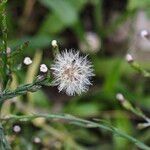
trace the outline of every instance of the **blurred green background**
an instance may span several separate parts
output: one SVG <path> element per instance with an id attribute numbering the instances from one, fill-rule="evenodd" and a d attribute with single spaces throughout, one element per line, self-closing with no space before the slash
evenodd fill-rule
<path id="1" fill-rule="evenodd" d="M 150 30 L 150 0 L 8 0 L 7 7 L 7 17 L 9 32 L 8 31 L 9 39 L 8 45 L 13 50 L 25 41 L 29 41 L 29 46 L 18 56 L 13 60 L 15 74 L 13 76 L 12 89 L 16 88 L 19 83 L 30 83 L 39 73 L 39 65 L 44 62 L 49 68 L 53 59 L 51 43 L 53 39 L 57 40 L 61 50 L 68 49 L 77 49 L 85 54 L 89 54 L 89 58 L 93 63 L 96 75 L 93 80 L 93 84 L 88 92 L 80 96 L 69 97 L 64 93 L 58 93 L 57 87 L 45 87 L 40 91 L 20 97 L 14 98 L 13 102 L 6 102 L 3 107 L 3 113 L 7 115 L 8 113 L 19 114 L 28 114 L 36 112 L 61 113 L 66 113 L 71 114 L 88 119 L 96 118 L 105 120 L 118 128 L 150 145 L 150 129 L 141 130 L 137 129 L 137 123 L 142 122 L 142 119 L 127 111 L 121 106 L 115 97 L 118 92 L 123 94 L 131 103 L 140 108 L 148 115 L 150 114 L 150 81 L 139 74 L 130 67 L 124 58 L 127 52 L 132 53 L 134 58 L 146 69 L 150 69 L 150 44 L 140 44 L 143 40 L 139 35 L 140 29 L 145 29 Z M 9 126 L 7 131 L 14 150 L 60 150 L 58 149 L 71 150 L 85 149 L 92 150 L 123 150 L 136 149 L 135 146 L 128 141 L 111 134 L 105 131 L 96 129 L 88 129 L 67 124 L 64 122 L 52 122 L 41 119 L 37 119 L 29 123 L 18 123 L 21 127 L 21 133 L 14 133 Z M 24 57 L 29 56 L 33 59 L 33 64 L 28 67 L 23 65 L 20 69 Z"/>

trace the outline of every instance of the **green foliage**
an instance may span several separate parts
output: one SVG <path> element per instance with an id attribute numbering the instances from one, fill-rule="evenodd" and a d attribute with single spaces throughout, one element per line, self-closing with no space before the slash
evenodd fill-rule
<path id="1" fill-rule="evenodd" d="M 143 1 L 135 0 L 129 0 L 128 4 L 128 8 L 131 9 L 136 9 L 148 7 L 150 6 L 150 1 L 148 0 L 141 0 Z"/>
<path id="2" fill-rule="evenodd" d="M 3 126 L 0 129 L 0 149 L 9 149 L 9 145 L 5 136 L 6 134 L 10 141 L 12 148 L 16 150 L 21 148 L 39 150 L 44 148 L 51 149 L 102 149 L 136 149 L 137 146 L 141 149 L 149 149 L 149 128 L 142 131 L 137 128 L 138 123 L 144 123 L 145 117 L 134 105 L 138 106 L 143 113 L 149 114 L 150 101 L 149 74 L 150 63 L 144 62 L 139 64 L 135 61 L 128 64 L 125 60 L 123 54 L 120 54 L 122 50 L 120 44 L 113 49 L 111 38 L 115 33 L 128 19 L 132 20 L 135 14 L 142 9 L 149 13 L 150 0 L 129 0 L 125 11 L 121 11 L 117 10 L 117 14 L 114 19 L 106 15 L 113 13 L 113 9 L 116 5 L 111 0 L 112 6 L 110 3 L 111 8 L 104 8 L 104 0 L 38 0 L 32 5 L 32 1 L 25 1 L 18 3 L 18 0 L 8 1 L 7 6 L 5 0 L 0 3 L 1 21 L 1 27 L 2 31 L 0 37 L 0 87 L 4 87 L 0 92 L 0 100 L 3 104 L 0 120 Z M 36 53 L 42 51 L 43 55 L 42 59 L 38 60 L 41 64 L 46 62 L 49 68 L 54 57 L 53 48 L 49 45 L 53 39 L 57 39 L 60 50 L 67 48 L 78 48 L 80 51 L 80 45 L 83 43 L 87 44 L 85 36 L 89 30 L 96 33 L 101 43 L 100 51 L 94 54 L 91 49 L 91 54 L 88 56 L 94 66 L 95 74 L 93 81 L 93 86 L 91 86 L 89 92 L 79 96 L 69 97 L 62 93 L 58 93 L 57 89 L 53 87 L 45 87 L 51 85 L 51 71 L 48 77 L 39 72 L 39 68 L 26 67 L 23 63 L 23 58 L 27 56 L 34 57 Z M 122 93 L 127 100 L 121 107 L 115 97 L 118 92 Z M 21 132 L 17 133 L 13 132 L 13 125 L 16 124 L 21 127 Z M 7 47 L 11 47 L 11 53 L 7 57 L 6 53 Z M 41 141 L 38 143 L 33 142 L 35 137 L 39 137 Z M 32 72 L 32 76 L 27 76 L 27 72 Z M 131 32 L 127 35 L 132 38 Z M 42 79 L 36 78 L 39 74 Z M 59 115 L 63 113 L 68 113 L 65 115 Z M 29 84 L 25 81 L 31 81 Z M 7 13 L 5 12 L 6 7 Z M 24 24 L 21 23 L 23 20 Z"/>

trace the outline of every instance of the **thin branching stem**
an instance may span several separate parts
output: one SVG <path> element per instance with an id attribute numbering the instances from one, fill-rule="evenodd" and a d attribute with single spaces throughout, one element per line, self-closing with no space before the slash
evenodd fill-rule
<path id="1" fill-rule="evenodd" d="M 28 92 L 35 92 L 41 88 L 42 86 L 43 85 L 44 85 L 47 79 L 47 77 L 43 75 L 44 76 L 38 76 L 38 78 L 32 83 L 23 85 L 16 88 L 15 90 L 11 91 L 7 90 L 2 92 L 0 95 L 0 103 L 2 103 L 6 100 L 14 97 L 26 94 Z"/>
<path id="2" fill-rule="evenodd" d="M 98 128 L 106 130 L 123 138 L 127 139 L 131 142 L 133 143 L 138 147 L 144 150 L 150 150 L 150 147 L 146 145 L 137 139 L 133 137 L 132 137 L 129 135 L 114 127 L 108 124 L 102 124 L 95 122 L 79 118 L 71 115 L 65 114 L 33 114 L 31 115 L 26 115 L 18 116 L 14 115 L 8 116 L 5 118 L 1 118 L 2 121 L 30 121 L 37 118 L 38 118 L 55 119 L 68 121 L 69 123 L 84 127 L 89 128 Z"/>

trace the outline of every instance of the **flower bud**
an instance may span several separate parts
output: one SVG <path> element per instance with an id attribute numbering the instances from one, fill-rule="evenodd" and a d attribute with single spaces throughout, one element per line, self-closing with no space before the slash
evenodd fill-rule
<path id="1" fill-rule="evenodd" d="M 127 54 L 125 58 L 126 58 L 126 61 L 130 63 L 131 62 L 133 62 L 133 58 L 131 54 Z"/>

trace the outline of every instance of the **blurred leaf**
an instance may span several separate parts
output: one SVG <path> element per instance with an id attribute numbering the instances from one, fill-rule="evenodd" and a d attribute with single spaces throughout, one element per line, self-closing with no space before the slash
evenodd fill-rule
<path id="1" fill-rule="evenodd" d="M 68 25 L 68 23 L 64 23 L 63 18 L 62 20 L 61 16 L 57 15 L 57 13 L 52 13 L 50 12 L 45 19 L 39 30 L 40 35 L 41 34 L 45 33 L 44 34 L 50 33 L 48 34 L 56 34 L 64 30 Z M 75 0 L 77 1 L 71 0 L 66 0 L 66 1 L 69 5 L 73 6 L 74 10 L 75 8 L 76 13 L 80 13 L 79 12 L 87 1 L 88 0 Z M 65 14 L 65 16 L 65 18 L 68 18 L 68 16 L 66 16 L 67 15 L 69 14 Z M 70 26 L 70 23 L 69 24 Z"/>
<path id="2" fill-rule="evenodd" d="M 0 5 L 0 14 L 2 12 L 5 7 L 5 6 L 7 2 L 7 0 L 1 0 Z"/>
<path id="3" fill-rule="evenodd" d="M 131 9 L 136 9 L 140 8 L 149 7 L 150 5 L 150 0 L 129 0 L 128 3 L 128 9 L 133 10 Z"/>
<path id="4" fill-rule="evenodd" d="M 68 106 L 69 107 L 65 109 L 65 113 L 70 113 L 75 115 L 82 116 L 86 117 L 87 115 L 87 117 L 99 114 L 99 105 L 98 105 L 95 103 L 83 103 L 85 104 L 81 104 Z"/>
<path id="5" fill-rule="evenodd" d="M 35 52 L 36 48 L 42 48 L 47 46 L 50 45 L 50 41 L 53 39 L 49 36 L 45 35 L 38 35 L 40 36 L 29 37 L 25 37 L 18 39 L 14 39 L 10 41 L 9 42 L 10 47 L 13 48 L 17 47 L 17 46 L 22 44 L 23 42 L 28 41 L 29 41 L 29 48 L 33 48 L 33 52 L 34 50 Z"/>
<path id="6" fill-rule="evenodd" d="M 127 133 L 127 134 L 131 134 L 132 129 L 131 128 L 131 124 L 128 119 L 126 115 L 125 113 L 124 115 L 124 113 L 120 111 L 116 111 L 115 120 L 115 126 L 119 129 Z M 131 148 L 128 140 L 122 138 L 115 135 L 114 134 L 113 138 L 115 146 L 114 149 L 117 150 L 124 150 L 129 149 Z"/>
<path id="7" fill-rule="evenodd" d="M 43 5 L 51 10 L 52 10 L 52 12 L 56 14 L 64 24 L 70 25 L 76 22 L 77 20 L 77 13 L 75 9 L 70 3 L 65 0 L 40 0 L 40 1 Z"/>
<path id="8" fill-rule="evenodd" d="M 85 5 L 88 1 L 89 0 L 65 0 L 68 2 L 72 4 L 72 5 L 76 10 L 77 11 L 81 10 Z"/>
<path id="9" fill-rule="evenodd" d="M 109 74 L 106 75 L 104 86 L 104 90 L 108 92 L 110 92 L 114 90 L 115 90 L 116 85 L 118 82 L 121 75 L 120 72 L 121 65 L 121 61 L 120 60 L 116 60 L 116 61 L 112 67 L 109 71 Z"/>
<path id="10" fill-rule="evenodd" d="M 50 108 L 50 104 L 48 98 L 43 91 L 39 90 L 41 91 L 38 91 L 34 93 L 32 93 L 32 101 L 36 107 L 47 108 L 49 109 Z"/>
<path id="11" fill-rule="evenodd" d="M 40 28 L 39 30 L 39 34 L 44 34 L 42 33 L 47 34 L 55 34 L 63 30 L 65 26 L 65 25 L 62 21 L 58 16 L 59 15 L 53 14 L 49 13 L 51 14 L 48 14 L 48 15 L 43 22 L 43 23 Z"/>

